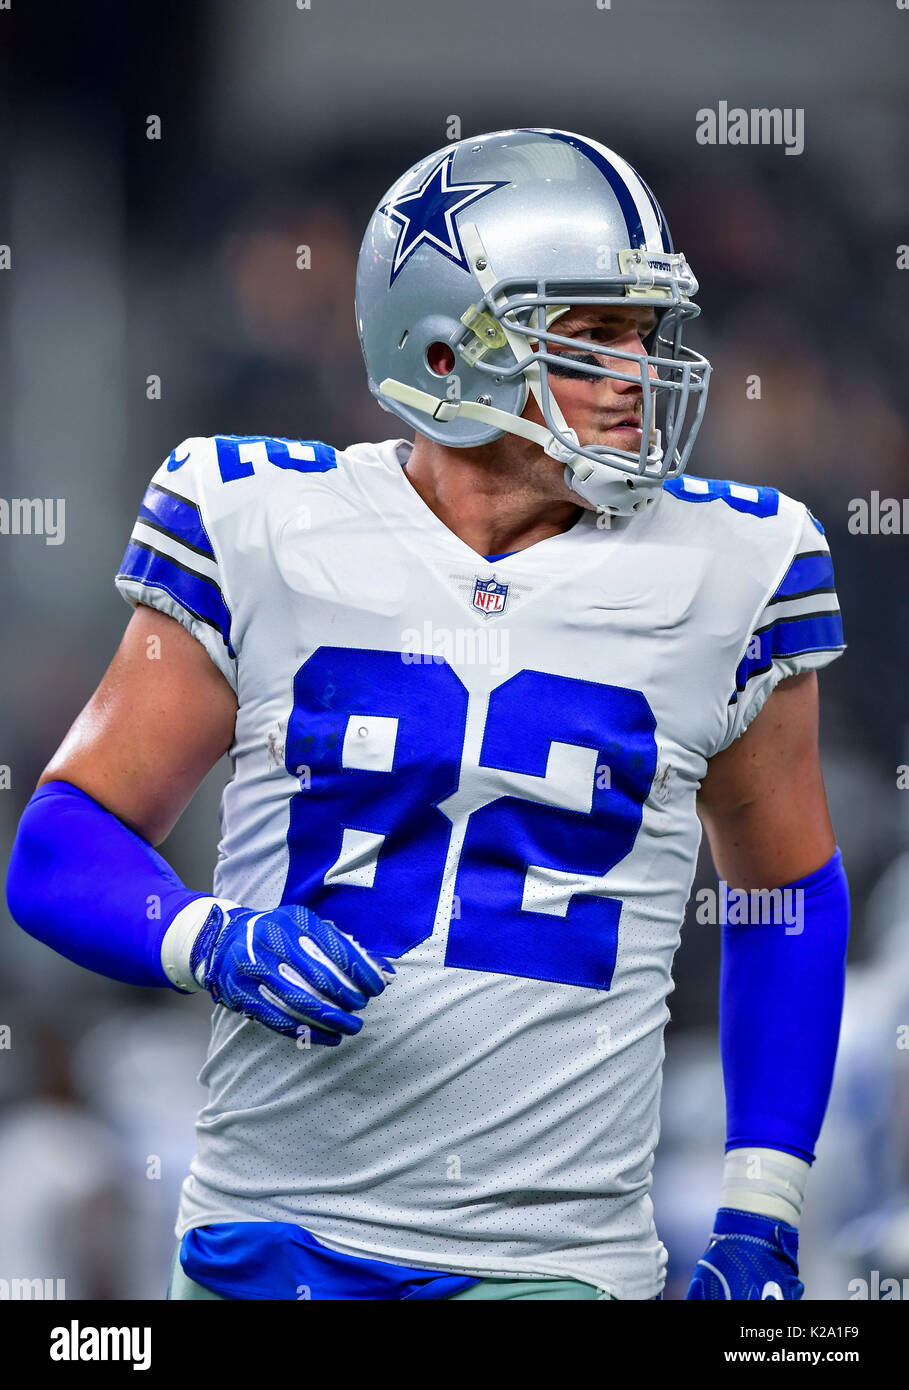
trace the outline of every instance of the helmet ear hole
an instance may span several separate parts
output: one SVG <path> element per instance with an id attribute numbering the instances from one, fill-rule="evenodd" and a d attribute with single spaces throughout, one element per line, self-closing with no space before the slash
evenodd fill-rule
<path id="1" fill-rule="evenodd" d="M 435 374 L 444 378 L 452 374 L 455 364 L 455 353 L 449 344 L 437 341 L 430 344 L 426 351 L 426 361 L 429 369 Z"/>

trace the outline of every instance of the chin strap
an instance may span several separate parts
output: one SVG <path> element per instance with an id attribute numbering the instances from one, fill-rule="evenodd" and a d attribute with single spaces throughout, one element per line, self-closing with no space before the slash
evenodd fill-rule
<path id="1" fill-rule="evenodd" d="M 593 473 L 593 465 L 557 440 L 549 429 L 523 417 L 472 401 L 442 399 L 392 378 L 385 378 L 378 386 L 382 394 L 429 415 L 436 421 L 447 422 L 460 416 L 489 424 L 496 428 L 528 439 L 540 445 L 546 454 L 569 468 L 581 482 L 585 480 Z M 565 426 L 566 435 L 577 445 L 578 440 L 575 432 Z"/>

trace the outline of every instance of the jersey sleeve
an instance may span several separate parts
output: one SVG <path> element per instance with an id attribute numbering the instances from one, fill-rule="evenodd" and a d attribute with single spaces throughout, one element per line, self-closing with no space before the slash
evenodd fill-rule
<path id="1" fill-rule="evenodd" d="M 826 666 L 845 650 L 841 613 L 835 588 L 833 566 L 823 529 L 806 507 L 798 540 L 780 581 L 768 597 L 752 629 L 735 673 L 735 684 L 728 701 L 725 733 L 715 751 L 719 752 L 738 738 L 755 718 L 778 683 L 787 677 Z"/>
<path id="2" fill-rule="evenodd" d="M 118 590 L 129 604 L 151 606 L 180 622 L 205 648 L 213 663 L 237 691 L 237 658 L 231 640 L 231 613 L 221 566 L 204 513 L 203 491 L 200 485 L 201 456 L 208 441 L 192 439 L 179 444 L 154 475 L 146 491 L 115 582 Z"/>

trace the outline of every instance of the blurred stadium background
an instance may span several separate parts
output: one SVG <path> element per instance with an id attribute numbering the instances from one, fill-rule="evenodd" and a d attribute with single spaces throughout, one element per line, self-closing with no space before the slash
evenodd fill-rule
<path id="1" fill-rule="evenodd" d="M 855 905 L 849 990 L 834 1094 L 808 1190 L 801 1247 L 809 1298 L 848 1299 L 853 1278 L 909 1276 L 909 796 L 897 789 L 897 767 L 907 762 L 906 537 L 850 534 L 849 499 L 908 492 L 906 274 L 897 268 L 897 247 L 909 239 L 906 50 L 909 16 L 892 3 L 834 0 L 729 5 L 728 0 L 533 0 L 314 0 L 307 11 L 290 0 L 159 0 L 153 8 L 96 0 L 74 7 L 18 2 L 0 17 L 0 242 L 11 245 L 11 270 L 0 275 L 0 452 L 3 496 L 65 498 L 66 543 L 51 547 L 35 536 L 0 536 L 3 643 L 0 760 L 11 768 L 11 786 L 0 799 L 0 852 L 4 859 L 36 777 L 107 664 L 129 615 L 111 584 L 148 475 L 186 435 L 264 433 L 348 443 L 400 434 L 367 393 L 352 310 L 355 257 L 368 214 L 391 181 L 418 157 L 445 142 L 453 115 L 466 135 L 514 125 L 559 126 L 592 135 L 622 152 L 652 184 L 701 283 L 702 314 L 691 339 L 715 364 L 710 405 L 690 472 L 776 486 L 806 501 L 825 524 L 835 563 L 850 650 L 821 677 L 824 772 Z M 0 1277 L 66 1278 L 67 1297 L 163 1298 L 178 1188 L 190 1157 L 208 1023 L 206 1002 L 114 985 L 64 962 L 14 927 L 0 907 L 0 1019 L 12 1041 L 0 1054 Z M 654 1199 L 659 1231 L 671 1254 L 667 1297 L 681 1298 L 717 1205 L 725 1123 L 716 1036 L 718 931 L 688 920 L 676 964 Z M 804 108 L 805 153 L 789 158 L 781 147 L 704 147 L 695 141 L 697 109 L 729 105 Z M 163 850 L 194 888 L 210 887 L 225 765 L 210 776 Z M 311 246 L 312 270 L 295 269 L 296 246 Z M 161 140 L 146 138 L 148 116 L 161 117 Z M 745 396 L 749 375 L 761 377 L 761 399 Z M 150 375 L 161 377 L 161 400 L 146 398 Z M 705 854 L 695 887 L 715 880 Z"/>

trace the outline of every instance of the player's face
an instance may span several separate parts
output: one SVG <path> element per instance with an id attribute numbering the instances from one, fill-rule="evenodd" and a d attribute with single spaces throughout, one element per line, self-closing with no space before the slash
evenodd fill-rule
<path id="1" fill-rule="evenodd" d="M 643 393 L 640 384 L 630 381 L 618 381 L 605 377 L 583 377 L 567 368 L 563 374 L 550 363 L 549 373 L 550 387 L 569 427 L 575 429 L 582 445 L 606 445 L 636 453 L 641 446 Z M 643 341 L 655 327 L 656 317 L 652 309 L 644 307 L 581 306 L 573 306 L 551 326 L 561 336 L 596 343 L 601 350 L 575 349 L 551 342 L 547 343 L 547 352 L 626 373 L 636 373 L 636 363 L 609 354 L 610 347 L 641 355 L 646 353 Z M 543 421 L 532 395 L 524 417 Z M 650 377 L 657 377 L 656 367 L 649 367 Z"/>
<path id="2" fill-rule="evenodd" d="M 603 377 L 583 377 L 565 367 L 563 375 L 549 364 L 549 385 L 568 426 L 575 430 L 582 445 L 602 444 L 637 453 L 641 446 L 643 394 L 639 381 L 618 381 Z M 470 487 L 476 487 L 479 478 L 497 490 L 546 507 L 555 501 L 594 511 L 597 507 L 572 490 L 564 477 L 564 465 L 544 453 L 537 443 L 510 434 L 470 452 L 438 446 L 450 475 L 463 474 L 468 452 L 481 468 L 471 474 Z M 645 356 L 644 340 L 657 322 L 653 310 L 645 307 L 574 306 L 554 322 L 550 331 L 579 342 L 578 349 L 546 341 L 549 353 L 570 355 L 627 374 L 637 372 L 637 363 L 609 354 L 613 348 Z M 406 469 L 411 480 L 420 479 L 431 465 L 435 447 L 417 432 L 414 454 Z M 543 417 L 532 394 L 523 412 L 524 417 L 543 425 Z M 596 351 L 579 344 L 594 343 Z M 656 368 L 650 367 L 650 376 L 657 377 Z"/>

